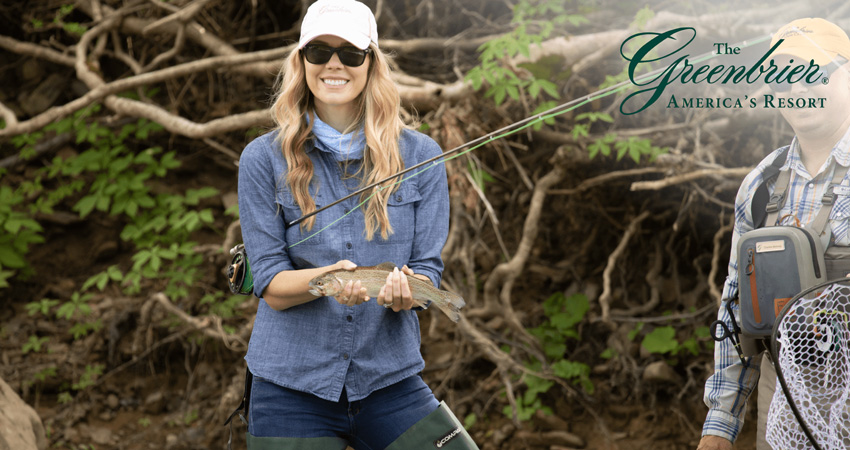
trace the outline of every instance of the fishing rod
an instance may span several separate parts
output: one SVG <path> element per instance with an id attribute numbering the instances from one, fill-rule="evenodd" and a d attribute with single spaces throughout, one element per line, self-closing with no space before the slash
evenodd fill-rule
<path id="1" fill-rule="evenodd" d="M 389 186 L 381 186 L 386 182 L 402 176 L 421 167 L 431 164 L 432 165 L 412 175 L 408 179 L 413 177 L 437 165 L 461 156 L 486 144 L 516 133 L 536 124 L 573 110 L 596 99 L 603 98 L 618 92 L 633 85 L 632 80 L 627 80 L 572 100 L 504 127 L 454 148 L 359 189 L 335 201 L 304 215 L 299 218 L 288 223 L 288 226 L 296 225 L 313 216 L 355 196 L 377 187 L 377 190 L 349 211 L 332 222 L 304 239 L 289 246 L 292 247 L 312 238 L 353 212 L 374 196 L 376 192 L 395 185 L 403 181 L 398 181 Z M 744 48 L 766 41 L 773 36 L 768 35 L 740 42 L 735 45 Z M 634 81 L 642 81 L 670 69 L 666 66 L 636 77 Z M 712 50 L 696 57 L 691 61 L 695 63 L 711 59 L 719 55 L 718 51 Z M 463 149 L 467 150 L 459 153 Z"/>

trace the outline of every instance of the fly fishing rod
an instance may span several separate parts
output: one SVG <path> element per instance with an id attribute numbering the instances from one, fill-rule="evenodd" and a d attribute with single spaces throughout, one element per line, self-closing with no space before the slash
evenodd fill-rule
<path id="1" fill-rule="evenodd" d="M 427 165 L 432 164 L 411 176 L 415 176 L 437 165 L 458 157 L 489 143 L 516 133 L 536 124 L 573 110 L 594 100 L 609 96 L 631 86 L 633 80 L 628 80 L 572 100 L 545 111 L 511 124 L 454 148 L 441 154 L 398 172 L 383 179 L 372 183 L 288 223 L 288 226 L 296 225 L 315 215 L 355 196 L 376 188 L 380 191 L 386 188 L 383 184 Z M 288 247 L 293 247 L 319 234 L 361 206 L 375 194 L 374 192 L 355 207 L 323 228 L 310 235 L 304 239 Z M 761 37 L 740 42 L 737 46 L 744 48 L 769 40 L 772 35 L 766 35 Z M 636 77 L 634 81 L 642 81 L 671 69 L 667 67 L 658 69 Z M 692 59 L 694 63 L 711 59 L 717 56 L 718 52 L 712 50 Z M 399 179 L 394 185 L 403 181 Z"/>

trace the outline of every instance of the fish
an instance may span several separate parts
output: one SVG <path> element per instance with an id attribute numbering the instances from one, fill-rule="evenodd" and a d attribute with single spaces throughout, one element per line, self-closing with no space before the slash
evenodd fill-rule
<path id="1" fill-rule="evenodd" d="M 389 261 L 375 266 L 358 267 L 351 271 L 343 269 L 329 271 L 313 278 L 309 283 L 311 294 L 318 296 L 336 296 L 341 293 L 348 282 L 360 280 L 362 287 L 366 288 L 368 297 L 377 297 L 381 289 L 386 283 L 387 276 L 396 266 Z M 420 307 L 427 308 L 429 301 L 435 305 L 454 322 L 458 322 L 460 318 L 460 309 L 466 304 L 461 296 L 445 290 L 437 289 L 430 283 L 414 277 L 408 276 L 408 281 L 414 305 Z"/>

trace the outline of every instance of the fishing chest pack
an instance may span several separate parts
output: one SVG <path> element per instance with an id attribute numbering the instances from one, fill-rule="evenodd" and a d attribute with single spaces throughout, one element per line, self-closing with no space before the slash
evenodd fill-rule
<path id="1" fill-rule="evenodd" d="M 763 341 L 770 338 L 775 320 L 786 303 L 802 291 L 830 279 L 843 278 L 850 270 L 850 249 L 846 247 L 830 246 L 831 229 L 826 225 L 836 197 L 834 190 L 847 172 L 847 168 L 837 165 L 833 177 L 822 198 L 822 205 L 812 222 L 806 226 L 776 226 L 778 216 L 786 200 L 791 174 L 791 170 L 779 171 L 786 159 L 789 147 L 786 147 L 764 171 L 764 180 L 753 195 L 752 206 L 754 229 L 742 235 L 738 243 L 738 269 L 740 312 L 738 321 L 741 337 L 741 353 L 745 356 L 753 356 L 764 350 Z M 777 176 L 773 195 L 768 194 L 767 181 Z"/>

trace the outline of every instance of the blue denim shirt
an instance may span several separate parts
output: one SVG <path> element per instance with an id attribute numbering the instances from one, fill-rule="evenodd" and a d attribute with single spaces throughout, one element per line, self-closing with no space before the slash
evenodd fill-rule
<path id="1" fill-rule="evenodd" d="M 416 273 L 426 275 L 439 287 L 443 265 L 440 254 L 448 234 L 449 202 L 445 166 L 432 167 L 412 177 L 408 174 L 388 201 L 388 213 L 394 232 L 384 241 L 378 231 L 370 242 L 365 239 L 363 209 L 358 209 L 316 236 L 292 246 L 345 214 L 359 203 L 359 195 L 316 215 L 316 221 L 311 231 L 285 225 L 302 215 L 285 180 L 287 166 L 275 131 L 255 139 L 245 148 L 240 159 L 238 193 L 242 233 L 254 280 L 254 291 L 259 294 L 260 301 L 246 358 L 251 373 L 285 387 L 309 393 L 326 400 L 338 402 L 344 387 L 349 401 L 361 400 L 374 391 L 393 384 L 422 371 L 425 363 L 421 356 L 419 323 L 416 311 L 395 312 L 380 306 L 373 300 L 354 307 L 343 306 L 332 298 L 324 297 L 281 311 L 274 310 L 260 296 L 275 276 L 280 271 L 325 266 L 347 258 L 362 267 L 391 262 L 400 267 L 406 264 Z M 330 153 L 319 146 L 307 145 L 307 153 L 314 164 L 314 177 L 310 189 L 318 208 L 344 196 L 357 188 L 360 182 L 354 178 L 343 179 L 341 168 Z M 420 133 L 404 129 L 400 139 L 400 150 L 406 168 L 442 153 L 437 142 Z"/>

